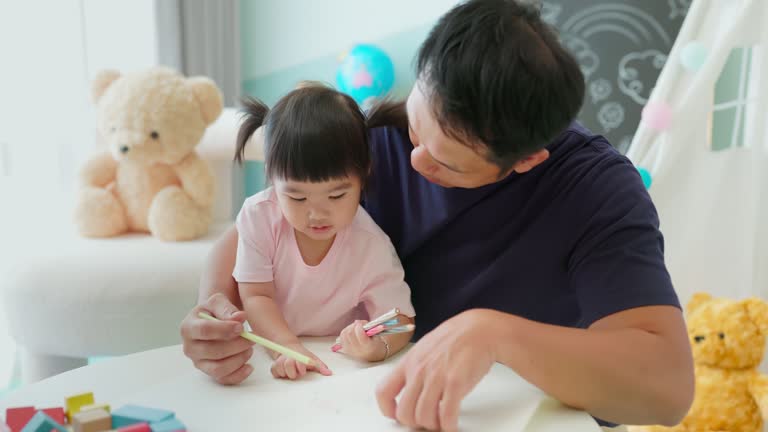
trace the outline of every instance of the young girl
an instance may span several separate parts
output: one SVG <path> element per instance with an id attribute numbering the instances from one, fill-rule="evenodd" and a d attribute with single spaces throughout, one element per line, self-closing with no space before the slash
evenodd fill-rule
<path id="1" fill-rule="evenodd" d="M 241 161 L 248 141 L 258 131 L 256 139 L 264 139 L 267 178 L 272 186 L 246 200 L 236 220 L 239 239 L 234 274 L 248 321 L 255 333 L 307 355 L 318 362 L 317 372 L 328 375 L 331 371 L 299 342 L 298 336 L 339 336 L 345 354 L 367 361 L 381 361 L 401 350 L 410 341 L 411 333 L 367 337 L 363 324 L 397 306 L 401 312 L 400 322 L 407 323 L 414 314 L 402 266 L 388 237 L 359 205 L 361 193 L 371 166 L 367 135 L 368 126 L 386 116 L 385 110 L 375 111 L 367 118 L 349 96 L 317 84 L 304 84 L 280 100 L 271 111 L 259 101 L 247 100 L 245 118 L 237 139 L 237 161 Z M 304 375 L 309 368 L 290 358 L 271 352 L 274 362 L 270 370 L 275 377 L 294 379 Z"/>

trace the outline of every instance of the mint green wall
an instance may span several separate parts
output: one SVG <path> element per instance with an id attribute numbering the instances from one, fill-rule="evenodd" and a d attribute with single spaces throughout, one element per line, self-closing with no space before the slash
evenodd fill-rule
<path id="1" fill-rule="evenodd" d="M 295 87 L 298 82 L 304 80 L 314 80 L 326 82 L 335 86 L 335 76 L 339 59 L 344 50 L 340 50 L 321 57 L 262 76 L 253 77 L 243 74 L 243 89 L 246 94 L 259 98 L 269 105 L 273 104 L 285 93 Z M 413 60 L 419 45 L 425 38 L 433 23 L 429 23 L 422 26 L 408 30 L 371 42 L 384 50 L 391 58 L 395 67 L 395 82 L 391 95 L 398 97 L 406 97 L 414 80 Z M 253 50 L 252 45 L 256 43 L 254 38 L 242 37 L 242 57 L 247 57 Z"/>
<path id="2" fill-rule="evenodd" d="M 379 31 L 387 34 L 373 40 L 356 38 L 352 30 L 346 28 L 328 29 L 337 32 L 334 39 L 324 35 L 317 35 L 333 41 L 347 41 L 339 46 L 327 46 L 322 55 L 314 55 L 318 47 L 301 46 L 301 37 L 308 38 L 313 34 L 297 34 L 301 29 L 301 22 L 291 29 L 284 24 L 290 21 L 287 10 L 300 10 L 302 6 L 313 7 L 318 6 L 305 0 L 284 0 L 289 3 L 276 4 L 252 0 L 240 0 L 241 53 L 242 63 L 241 73 L 244 94 L 260 99 L 270 106 L 302 80 L 315 80 L 325 82 L 335 86 L 335 75 L 342 52 L 357 43 L 372 43 L 383 49 L 391 58 L 395 67 L 395 82 L 390 95 L 403 99 L 407 96 L 414 81 L 414 58 L 417 50 L 438 17 L 454 4 L 455 0 L 430 0 L 434 3 L 419 3 L 419 19 L 426 19 L 423 23 L 403 27 L 403 20 L 398 20 L 406 0 L 398 0 L 402 5 L 393 5 L 393 9 L 378 21 Z M 249 196 L 265 188 L 263 163 L 247 162 L 244 169 L 245 196 Z M 329 22 L 328 26 L 343 26 L 363 12 L 344 10 L 335 22 Z M 287 61 L 276 48 L 282 46 L 299 51 L 290 53 L 293 58 L 304 58 L 287 66 L 272 65 Z M 331 6 L 345 4 L 339 0 L 325 4 Z M 333 15 L 333 11 L 329 9 L 325 15 Z M 309 19 L 303 15 L 296 21 Z M 275 17 L 264 16 L 273 12 Z M 411 21 L 418 18 L 410 17 Z M 269 58 L 254 58 L 258 56 Z"/>

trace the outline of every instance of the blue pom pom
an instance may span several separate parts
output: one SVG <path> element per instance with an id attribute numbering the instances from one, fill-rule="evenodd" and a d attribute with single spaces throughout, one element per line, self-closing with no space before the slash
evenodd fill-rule
<path id="1" fill-rule="evenodd" d="M 680 61 L 684 68 L 692 72 L 698 71 L 705 64 L 708 54 L 708 49 L 704 44 L 698 41 L 691 41 L 684 46 L 680 55 Z"/>
<path id="2" fill-rule="evenodd" d="M 637 169 L 640 175 L 644 185 L 646 189 L 650 189 L 650 188 L 652 184 L 652 176 L 648 170 L 644 168 L 640 167 L 637 168 Z"/>

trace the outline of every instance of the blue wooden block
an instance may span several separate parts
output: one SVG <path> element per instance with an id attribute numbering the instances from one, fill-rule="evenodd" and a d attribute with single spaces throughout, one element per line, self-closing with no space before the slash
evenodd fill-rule
<path id="1" fill-rule="evenodd" d="M 112 428 L 115 429 L 121 427 L 143 422 L 148 423 L 158 423 L 172 418 L 176 415 L 171 411 L 152 408 L 134 405 L 126 405 L 112 412 Z"/>
<path id="2" fill-rule="evenodd" d="M 67 432 L 67 429 L 58 423 L 42 411 L 38 411 L 21 431 L 22 432 L 50 432 L 54 430 L 58 432 Z"/>
<path id="3" fill-rule="evenodd" d="M 151 432 L 164 432 L 185 431 L 186 429 L 185 425 L 175 418 L 175 417 L 170 419 L 155 423 L 150 424 Z"/>

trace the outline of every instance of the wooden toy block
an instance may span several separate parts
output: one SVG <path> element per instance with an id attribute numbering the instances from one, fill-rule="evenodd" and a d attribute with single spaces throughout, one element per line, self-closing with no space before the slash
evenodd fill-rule
<path id="1" fill-rule="evenodd" d="M 60 424 L 65 424 L 65 418 L 66 418 L 64 410 L 62 407 L 55 407 L 53 408 L 47 408 L 40 410 L 50 417 L 55 421 Z"/>
<path id="2" fill-rule="evenodd" d="M 96 404 L 85 405 L 80 408 L 80 412 L 95 409 L 102 409 L 108 412 L 111 412 L 110 405 L 105 403 L 94 403 Z"/>
<path id="3" fill-rule="evenodd" d="M 174 417 L 176 415 L 171 411 L 151 408 L 135 405 L 126 405 L 112 412 L 112 428 L 118 428 L 131 425 L 137 423 L 148 423 L 150 424 L 163 421 Z"/>
<path id="4" fill-rule="evenodd" d="M 148 423 L 138 423 L 133 425 L 117 429 L 116 428 L 116 432 L 151 432 L 151 429 Z"/>
<path id="5" fill-rule="evenodd" d="M 5 421 L 7 425 L 12 432 L 20 432 L 24 427 L 34 416 L 36 412 L 35 408 L 31 406 L 25 407 L 18 407 L 6 409 Z"/>
<path id="6" fill-rule="evenodd" d="M 72 424 L 75 432 L 101 432 L 110 430 L 112 426 L 112 421 L 111 416 L 105 409 L 89 409 L 91 410 L 81 411 L 72 416 L 73 419 Z"/>
<path id="7" fill-rule="evenodd" d="M 65 407 L 67 420 L 70 422 L 72 421 L 72 415 L 80 411 L 81 407 L 85 405 L 91 405 L 95 403 L 94 396 L 92 392 L 89 392 L 70 396 L 65 399 Z"/>
<path id="8" fill-rule="evenodd" d="M 60 424 L 56 422 L 50 417 L 42 411 L 38 411 L 21 431 L 22 432 L 50 432 L 54 431 L 59 432 L 68 432 L 66 428 Z"/>
<path id="9" fill-rule="evenodd" d="M 150 424 L 151 432 L 167 432 L 186 431 L 186 426 L 174 417 L 170 419 Z"/>

